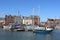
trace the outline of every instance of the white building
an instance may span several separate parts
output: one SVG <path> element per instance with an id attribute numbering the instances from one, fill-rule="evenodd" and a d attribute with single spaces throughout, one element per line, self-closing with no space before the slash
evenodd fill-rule
<path id="1" fill-rule="evenodd" d="M 23 24 L 32 24 L 32 20 L 30 19 L 23 19 Z"/>
<path id="2" fill-rule="evenodd" d="M 32 19 L 28 17 L 23 17 L 22 24 L 26 24 L 27 25 L 32 24 Z"/>

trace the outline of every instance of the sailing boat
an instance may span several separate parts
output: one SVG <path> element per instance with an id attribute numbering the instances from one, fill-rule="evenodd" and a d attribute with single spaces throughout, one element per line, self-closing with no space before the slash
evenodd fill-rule
<path id="1" fill-rule="evenodd" d="M 44 26 L 38 26 L 34 28 L 33 32 L 36 33 L 49 33 L 53 31 L 53 28 L 48 28 Z"/>
<path id="2" fill-rule="evenodd" d="M 24 27 L 22 27 L 21 21 L 22 17 L 19 13 L 21 12 L 18 11 L 18 16 L 15 17 L 15 23 L 12 25 L 10 30 L 13 31 L 24 31 Z"/>
<path id="3" fill-rule="evenodd" d="M 53 31 L 53 28 L 51 27 L 46 27 L 43 25 L 37 25 L 38 26 L 34 27 L 33 32 L 36 33 L 49 33 Z M 38 19 L 38 24 L 39 24 L 39 17 Z M 40 10 L 39 9 L 39 11 L 40 11 Z"/>

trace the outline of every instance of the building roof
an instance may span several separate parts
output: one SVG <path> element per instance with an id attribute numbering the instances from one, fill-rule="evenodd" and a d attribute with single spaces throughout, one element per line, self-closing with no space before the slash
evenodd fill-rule
<path id="1" fill-rule="evenodd" d="M 54 21 L 56 19 L 48 19 L 48 21 Z"/>

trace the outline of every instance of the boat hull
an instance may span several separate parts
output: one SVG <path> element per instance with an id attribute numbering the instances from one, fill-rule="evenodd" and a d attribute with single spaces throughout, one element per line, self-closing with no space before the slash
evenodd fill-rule
<path id="1" fill-rule="evenodd" d="M 54 30 L 35 30 L 32 32 L 37 33 L 49 33 L 53 31 Z"/>

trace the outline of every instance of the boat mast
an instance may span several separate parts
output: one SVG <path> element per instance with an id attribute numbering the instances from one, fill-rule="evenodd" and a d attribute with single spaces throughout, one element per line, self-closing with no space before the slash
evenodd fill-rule
<path id="1" fill-rule="evenodd" d="M 32 23 L 34 26 L 34 8 L 33 8 L 31 13 L 32 19 Z"/>
<path id="2" fill-rule="evenodd" d="M 40 22 L 40 20 L 39 22 L 40 18 L 40 5 L 38 8 L 38 26 Z"/>
<path id="3" fill-rule="evenodd" d="M 22 17 L 20 11 L 18 9 L 18 18 L 19 20 L 22 19 Z M 21 25 L 21 20 L 20 23 Z M 20 16 L 20 19 L 19 18 Z"/>
<path id="4" fill-rule="evenodd" d="M 20 13 L 18 9 L 18 16 L 20 16 Z"/>

